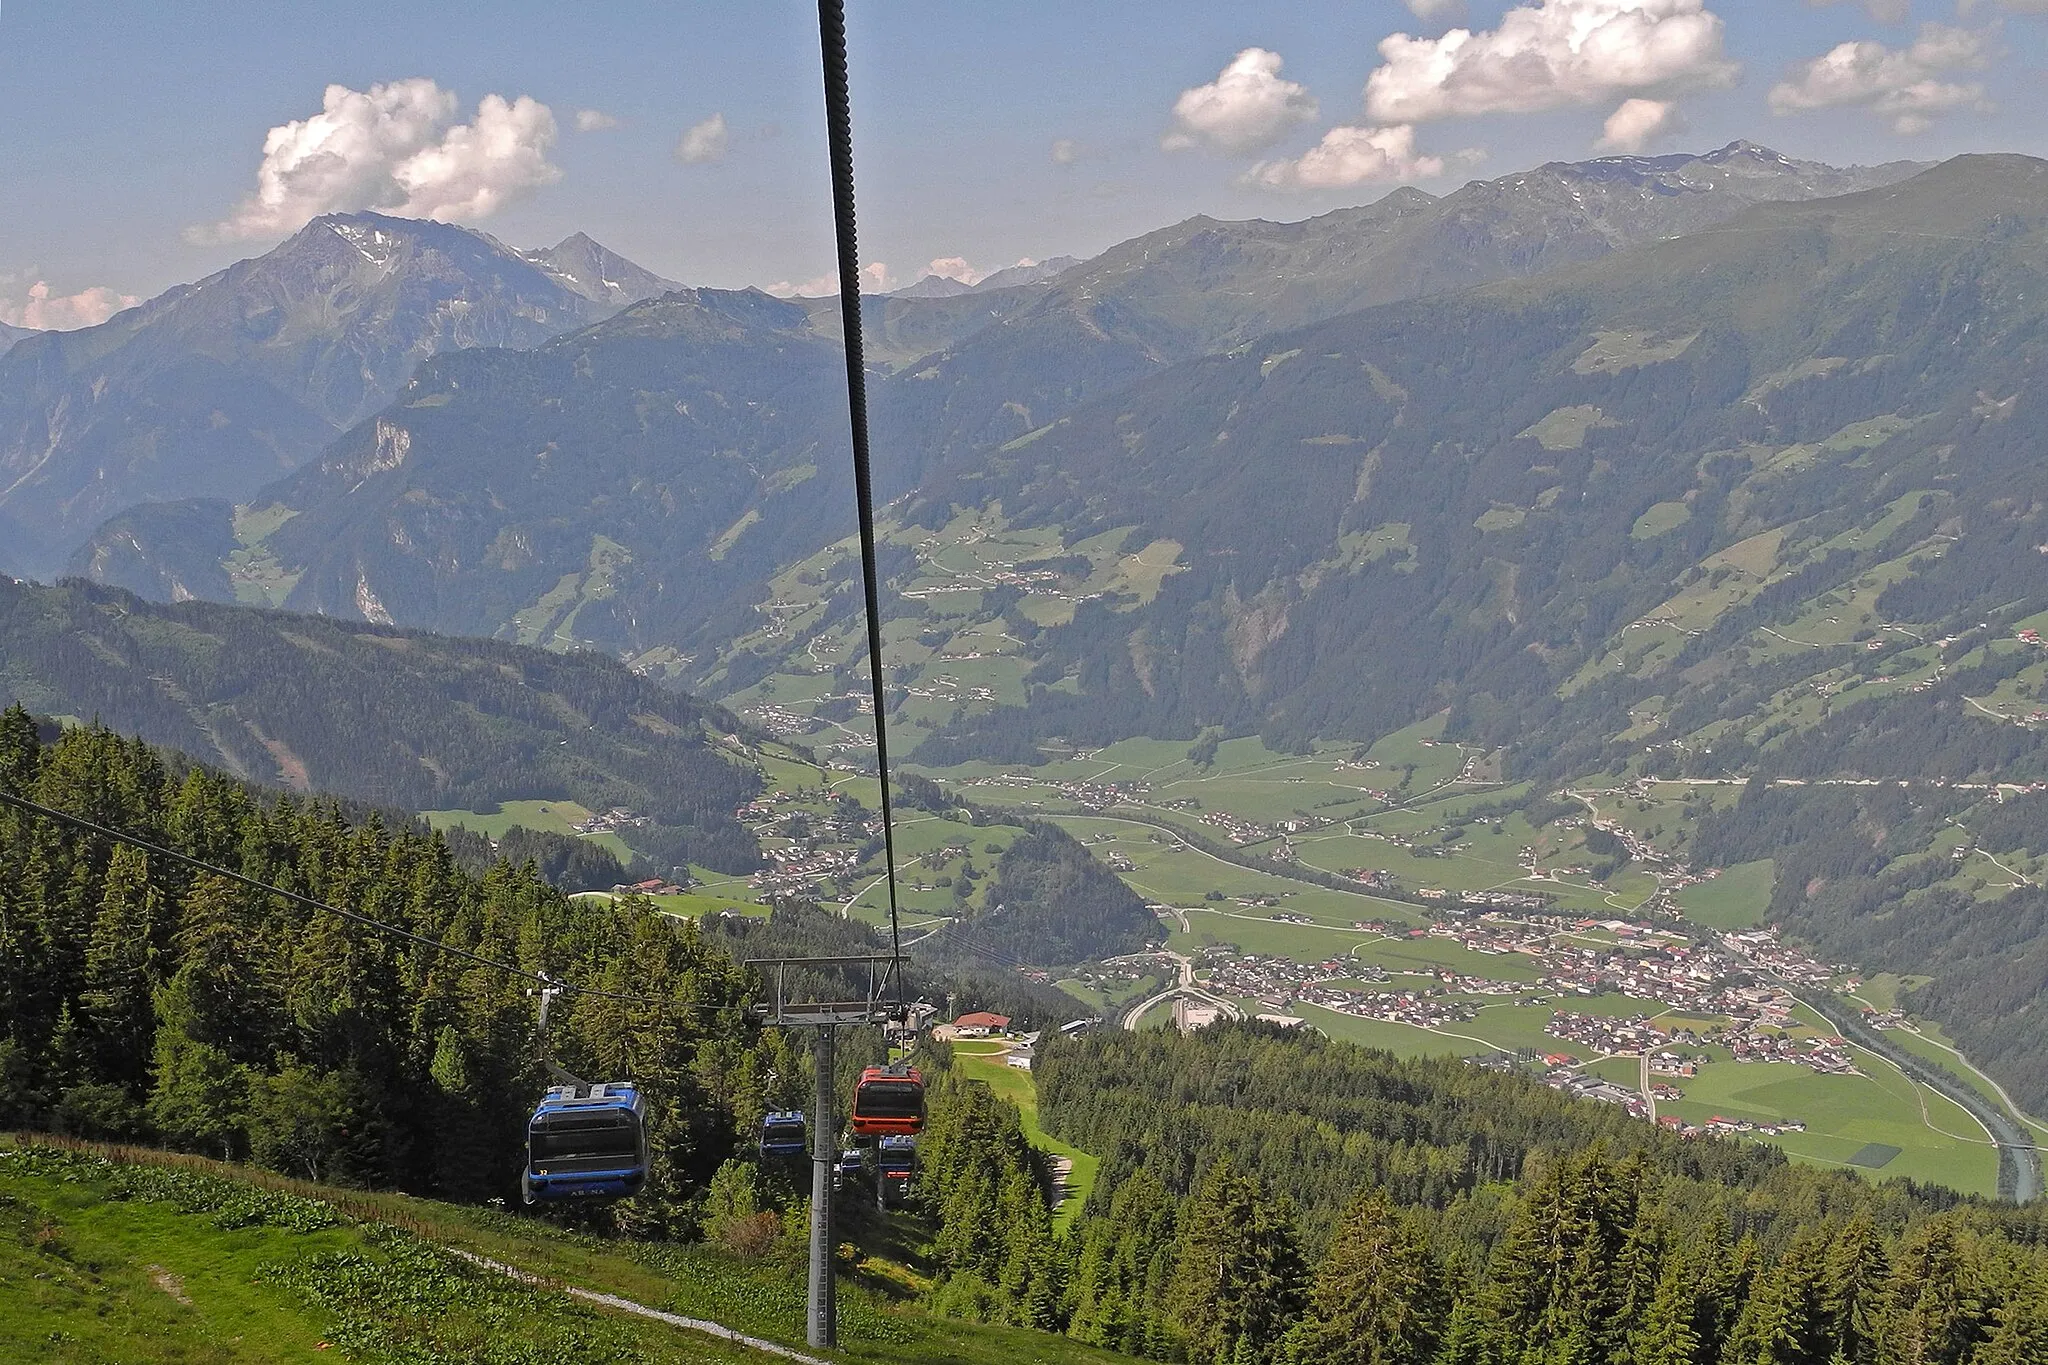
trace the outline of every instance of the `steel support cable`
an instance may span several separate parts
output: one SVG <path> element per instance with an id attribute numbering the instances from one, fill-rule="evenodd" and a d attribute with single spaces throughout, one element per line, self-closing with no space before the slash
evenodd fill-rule
<path id="1" fill-rule="evenodd" d="M 737 1007 L 690 1003 L 579 986 L 407 930 L 356 911 L 257 879 L 126 832 L 0 789 L 0 804 L 113 841 L 321 912 L 325 912 L 374 931 L 525 980 L 545 989 L 623 1003 L 643 1004 L 678 1010 L 723 1010 Z"/>
<path id="2" fill-rule="evenodd" d="M 844 0 L 819 0 L 819 18 L 851 436 L 859 526 L 890 923 L 892 955 L 901 956 L 897 873 L 886 727 L 887 703 L 883 668 L 878 571 L 864 359 L 850 109 L 850 89 Z M 901 964 L 896 965 L 897 1005 L 904 1005 Z"/>

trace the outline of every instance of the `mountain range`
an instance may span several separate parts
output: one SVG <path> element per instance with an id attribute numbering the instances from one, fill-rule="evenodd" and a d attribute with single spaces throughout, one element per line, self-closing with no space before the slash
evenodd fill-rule
<path id="1" fill-rule="evenodd" d="M 21 328 L 0 322 L 0 355 L 4 355 L 6 351 L 18 342 L 36 334 L 33 330 Z"/>
<path id="2" fill-rule="evenodd" d="M 1037 640 L 1039 688 L 1026 708 L 994 711 L 964 726 L 1011 759 L 1037 741 L 1264 727 L 1275 740 L 1378 734 L 1454 703 L 1562 769 L 1590 757 L 1567 733 L 1534 743 L 1537 728 L 1569 712 L 1579 736 L 1649 731 L 1717 748 L 1717 766 L 1743 766 L 1724 722 L 1785 684 L 1842 660 L 1753 635 L 1759 626 L 1810 639 L 1790 626 L 1822 599 L 1900 628 L 1866 651 L 1875 663 L 1999 612 L 2014 620 L 2042 609 L 2043 473 L 2030 437 L 2044 419 L 2035 374 L 2048 341 L 2048 163 L 2020 157 L 1963 157 L 1888 188 L 1827 200 L 1759 206 L 1718 227 L 1534 278 L 1429 301 L 1373 308 L 1170 369 L 1040 428 L 1015 446 L 928 478 L 902 517 L 933 530 L 970 507 L 1015 527 L 1059 527 L 1066 543 L 1125 526 L 1131 543 L 1173 546 L 1172 570 L 1149 602 L 1097 597 Z M 1880 747 L 1859 758 L 1820 746 L 1801 765 L 1911 764 L 1912 747 Z M 1654 699 L 1653 712 L 1689 718 L 1679 732 L 1624 715 Z M 1797 747 L 1782 731 L 1750 740 L 1790 759 Z M 1897 704 L 1929 709 L 1946 695 L 1936 687 Z"/>
<path id="3" fill-rule="evenodd" d="M 1712 227 L 1757 204 L 1826 197 L 1896 182 L 1926 167 L 1912 162 L 1842 170 L 1739 142 L 1703 155 L 1607 158 L 1584 163 L 1553 163 L 1499 179 L 1473 182 L 1440 199 L 1406 186 L 1370 204 L 1296 222 L 1222 222 L 1202 216 L 1128 241 L 1065 273 L 1026 310 L 919 363 L 920 384 L 901 386 L 910 441 L 938 455 L 968 453 L 1024 435 L 1077 405 L 1177 362 L 1228 350 L 1261 335 L 1403 299 L 1434 295 L 1592 260 L 1632 245 Z"/>
<path id="4" fill-rule="evenodd" d="M 891 292 L 889 297 L 906 298 L 945 298 L 1052 281 L 1072 267 L 1081 264 L 1079 258 L 1063 256 L 1041 261 L 1017 265 L 993 272 L 971 284 L 951 277 L 928 274 L 911 285 Z"/>
<path id="5" fill-rule="evenodd" d="M 834 301 L 684 290 L 524 354 L 484 349 L 427 360 L 386 410 L 362 421 L 304 470 L 239 499 L 143 505 L 106 524 L 72 567 L 152 596 L 230 598 L 556 644 L 583 643 L 633 658 L 708 658 L 757 623 L 767 575 L 848 533 Z M 1344 314 L 1368 303 L 1538 272 L 1719 222 L 1769 199 L 1804 200 L 1910 176 L 1911 164 L 1841 172 L 1739 143 L 1707 155 L 1557 164 L 1434 199 L 1414 190 L 1298 224 L 1191 222 L 1123 245 L 1046 281 L 943 297 L 869 299 L 863 309 L 890 375 L 874 391 L 880 477 L 890 494 L 1007 465 L 1001 446 L 1044 428 L 1096 397 L 1223 350 L 1272 327 Z"/>
<path id="6" fill-rule="evenodd" d="M 47 575 L 99 522 L 137 502 L 186 496 L 241 496 L 301 464 L 357 421 L 385 406 L 423 358 L 463 347 L 529 347 L 673 286 L 579 234 L 550 249 L 519 253 L 483 233 L 450 225 L 355 213 L 322 216 L 270 252 L 154 298 L 89 329 L 19 336 L 0 356 L 0 570 Z"/>

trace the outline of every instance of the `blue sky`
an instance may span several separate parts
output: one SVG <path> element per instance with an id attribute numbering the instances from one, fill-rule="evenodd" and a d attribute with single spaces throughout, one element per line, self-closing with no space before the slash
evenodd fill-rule
<path id="1" fill-rule="evenodd" d="M 1701 150 L 1741 137 L 1837 164 L 2004 149 L 2048 156 L 2048 0 L 1671 0 L 1353 0 L 1349 3 L 984 3 L 854 0 L 852 30 L 864 255 L 903 284 L 946 257 L 985 272 L 1029 256 L 1082 255 L 1188 216 L 1296 218 L 1376 197 L 1401 182 L 1441 193 L 1467 180 L 1618 147 Z M 0 319 L 75 326 L 122 296 L 146 296 L 266 249 L 314 210 L 384 205 L 470 222 L 518 246 L 547 244 L 580 229 L 673 279 L 724 286 L 814 283 L 830 266 L 813 7 L 800 3 L 355 3 L 335 6 L 110 0 L 7 0 L 0 21 Z M 324 124 L 286 138 L 274 202 L 252 203 L 269 131 L 320 114 L 330 84 L 357 93 L 334 127 L 375 107 L 373 88 L 411 79 L 404 112 L 416 125 L 364 150 Z M 700 127 L 692 161 L 676 154 L 689 128 Z M 1391 57 L 1381 43 L 1398 32 L 1416 40 Z"/>

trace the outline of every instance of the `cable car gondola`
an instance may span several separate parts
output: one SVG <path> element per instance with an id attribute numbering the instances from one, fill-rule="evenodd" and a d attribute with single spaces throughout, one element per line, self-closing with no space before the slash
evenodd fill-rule
<path id="1" fill-rule="evenodd" d="M 897 1208 L 907 1200 L 917 1167 L 917 1147 L 915 1138 L 905 1135 L 894 1135 L 881 1138 L 877 1151 L 877 1194 L 883 1208 Z"/>
<path id="2" fill-rule="evenodd" d="M 887 1067 L 869 1067 L 863 1071 L 855 1088 L 851 1116 L 852 1132 L 862 1137 L 915 1136 L 925 1127 L 925 1084 L 919 1071 L 913 1067 L 898 1065 Z"/>
<path id="3" fill-rule="evenodd" d="M 807 1124 L 805 1115 L 799 1111 L 771 1111 L 764 1117 L 759 1145 L 760 1153 L 765 1157 L 801 1157 L 807 1153 Z"/>
<path id="4" fill-rule="evenodd" d="M 528 1163 L 522 1178 L 522 1193 L 526 1203 L 583 1198 L 627 1198 L 637 1193 L 645 1183 L 648 1166 L 644 1099 L 633 1083 L 613 1082 L 586 1086 L 560 1085 L 549 1088 L 528 1123 Z"/>

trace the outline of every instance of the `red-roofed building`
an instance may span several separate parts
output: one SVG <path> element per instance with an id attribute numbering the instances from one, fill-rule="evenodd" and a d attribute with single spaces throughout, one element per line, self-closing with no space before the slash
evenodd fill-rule
<path id="1" fill-rule="evenodd" d="M 1006 1031 L 1012 1022 L 1009 1017 L 987 1012 L 972 1012 L 961 1016 L 954 1021 L 955 1030 L 960 1037 L 985 1037 Z"/>

